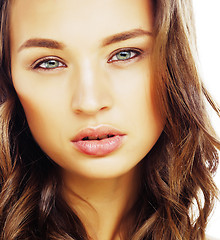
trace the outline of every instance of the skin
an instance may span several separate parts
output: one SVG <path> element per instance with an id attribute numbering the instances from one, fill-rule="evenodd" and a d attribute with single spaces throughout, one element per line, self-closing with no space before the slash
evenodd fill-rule
<path id="1" fill-rule="evenodd" d="M 87 0 L 83 1 L 73 0 L 21 0 L 12 2 L 10 19 L 11 27 L 10 31 L 11 51 L 11 67 L 13 84 L 23 107 L 29 126 L 34 138 L 45 153 L 60 166 L 60 170 L 64 182 L 63 193 L 68 203 L 75 208 L 93 239 L 118 239 L 117 227 L 122 217 L 135 201 L 138 190 L 138 164 L 151 149 L 161 134 L 164 124 L 154 103 L 152 74 L 150 58 L 154 40 L 151 35 L 153 24 L 152 7 L 150 1 L 142 0 Z M 105 156 L 91 156 L 81 153 L 74 148 L 71 141 L 80 130 L 89 127 L 104 126 L 114 127 L 126 135 L 120 148 Z M 41 39 L 49 39 L 60 42 L 59 46 L 33 46 L 33 42 L 27 41 L 34 38 Z M 126 40 L 110 41 L 114 35 L 132 31 L 139 28 L 137 36 L 131 36 Z M 130 59 L 125 60 L 117 59 L 116 52 L 122 49 L 129 48 Z M 76 193 L 86 200 L 95 209 L 96 213 L 73 194 Z M 54 68 L 45 69 L 48 63 L 48 57 L 56 61 L 51 63 L 59 64 Z"/>

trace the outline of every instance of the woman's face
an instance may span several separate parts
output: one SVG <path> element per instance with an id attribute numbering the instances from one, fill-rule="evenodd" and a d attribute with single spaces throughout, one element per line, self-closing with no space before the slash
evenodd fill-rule
<path id="1" fill-rule="evenodd" d="M 11 65 L 13 84 L 24 109 L 29 126 L 34 138 L 44 152 L 62 168 L 64 173 L 72 173 L 91 178 L 102 178 L 117 177 L 128 172 L 136 166 L 151 149 L 162 132 L 163 124 L 153 98 L 153 84 L 150 56 L 154 40 L 151 34 L 153 23 L 151 0 L 61 0 L 20 0 L 13 1 L 10 19 Z"/>

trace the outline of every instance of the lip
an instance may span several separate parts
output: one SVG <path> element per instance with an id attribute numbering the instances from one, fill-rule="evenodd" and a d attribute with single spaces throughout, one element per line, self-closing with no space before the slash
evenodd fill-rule
<path id="1" fill-rule="evenodd" d="M 114 128 L 109 126 L 99 126 L 101 127 L 96 127 L 86 128 L 80 131 L 71 141 L 76 149 L 82 153 L 87 154 L 85 155 L 102 156 L 106 155 L 116 150 L 122 145 L 125 134 Z M 104 136 L 110 136 L 99 140 L 96 139 L 101 138 Z"/>

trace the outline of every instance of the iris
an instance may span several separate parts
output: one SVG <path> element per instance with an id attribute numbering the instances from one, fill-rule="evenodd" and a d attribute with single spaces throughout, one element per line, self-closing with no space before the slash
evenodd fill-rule
<path id="1" fill-rule="evenodd" d="M 116 56 L 118 60 L 126 60 L 130 58 L 131 58 L 131 51 L 122 51 L 118 53 L 117 52 Z"/>
<path id="2" fill-rule="evenodd" d="M 41 64 L 41 67 L 49 69 L 54 68 L 55 68 L 59 67 L 60 63 L 59 65 L 59 61 L 55 60 L 49 60 Z"/>

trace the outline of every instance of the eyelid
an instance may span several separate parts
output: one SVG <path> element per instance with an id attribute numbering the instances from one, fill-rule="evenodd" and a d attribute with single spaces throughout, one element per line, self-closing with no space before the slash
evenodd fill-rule
<path id="1" fill-rule="evenodd" d="M 40 67 L 39 66 L 43 63 L 50 60 L 53 60 L 61 62 L 63 66 L 61 67 L 67 67 L 67 66 L 61 58 L 54 56 L 45 56 L 47 57 L 43 57 L 38 59 L 31 64 L 31 68 L 34 69 L 38 69 L 47 71 L 48 70 L 53 70 L 53 67 L 52 69 L 48 69 Z M 59 68 L 61 68 L 60 66 Z M 56 69 L 55 67 L 54 69 Z"/>
<path id="2" fill-rule="evenodd" d="M 144 51 L 138 48 L 133 48 L 129 47 L 131 48 L 127 47 L 129 48 L 120 48 L 112 52 L 109 57 L 107 63 L 122 62 L 128 61 L 139 56 L 140 55 L 144 53 Z M 111 60 L 114 56 L 121 52 L 124 52 L 122 51 L 127 52 L 125 51 L 135 52 L 136 54 L 136 55 L 128 59 L 122 60 Z"/>

